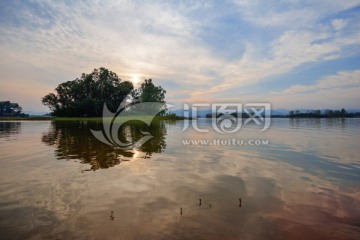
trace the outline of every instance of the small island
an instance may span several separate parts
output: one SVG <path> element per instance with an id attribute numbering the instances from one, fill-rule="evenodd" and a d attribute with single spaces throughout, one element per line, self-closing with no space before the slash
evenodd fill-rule
<path id="1" fill-rule="evenodd" d="M 122 102 L 126 102 L 123 107 L 127 107 L 138 104 L 145 103 L 161 103 L 156 116 L 156 120 L 181 120 L 186 118 L 177 115 L 168 111 L 165 99 L 166 90 L 159 86 L 154 85 L 152 79 L 145 79 L 138 88 L 135 88 L 133 83 L 129 81 L 122 81 L 117 74 L 105 68 L 101 67 L 93 70 L 90 74 L 83 73 L 80 78 L 59 84 L 55 89 L 55 93 L 49 93 L 41 99 L 42 103 L 50 109 L 51 113 L 41 116 L 32 116 L 22 113 L 22 107 L 17 103 L 12 103 L 9 101 L 0 102 L 0 119 L 12 120 L 80 120 L 101 121 L 103 116 L 103 108 L 105 104 L 109 111 L 115 113 L 120 111 L 119 107 Z M 139 109 L 142 110 L 136 114 L 147 115 L 147 109 Z"/>

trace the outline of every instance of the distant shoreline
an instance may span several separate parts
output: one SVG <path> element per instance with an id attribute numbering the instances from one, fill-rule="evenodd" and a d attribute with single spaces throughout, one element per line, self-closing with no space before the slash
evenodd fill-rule
<path id="1" fill-rule="evenodd" d="M 32 117 L 0 117 L 0 121 L 95 121 L 100 122 L 104 119 L 101 117 L 52 117 L 38 116 L 34 116 Z M 343 119 L 360 118 L 360 116 L 337 117 L 328 117 L 324 116 L 318 117 L 295 117 L 278 115 L 270 116 L 277 119 L 281 118 L 286 119 Z M 165 116 L 159 116 L 154 118 L 154 120 L 168 120 L 173 121 L 184 120 L 189 119 L 187 120 L 202 119 L 212 119 L 210 118 L 205 117 L 195 118 L 187 118 L 179 116 L 174 117 L 174 116 L 169 117 Z M 149 116 L 144 116 L 144 118 L 147 118 L 151 116 Z M 131 121 L 132 119 L 130 118 L 126 121 Z M 247 118 L 242 117 L 245 119 Z"/>

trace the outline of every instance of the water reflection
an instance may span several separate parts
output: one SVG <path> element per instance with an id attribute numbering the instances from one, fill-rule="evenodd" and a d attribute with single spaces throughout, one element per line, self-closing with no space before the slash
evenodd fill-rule
<path id="1" fill-rule="evenodd" d="M 5 137 L 7 137 L 11 135 L 20 133 L 21 129 L 21 122 L 17 121 L 11 122 L 1 122 L 0 120 L 0 138 Z"/>
<path id="2" fill-rule="evenodd" d="M 121 127 L 119 131 L 119 139 L 124 142 L 134 142 L 142 137 L 142 132 L 147 131 L 154 137 L 135 150 L 125 150 L 106 145 L 95 138 L 90 131 L 90 129 L 101 129 L 102 125 L 96 122 L 77 122 L 65 122 L 57 121 L 51 123 L 50 131 L 42 136 L 42 141 L 47 145 L 56 147 L 55 153 L 56 159 L 64 159 L 68 160 L 73 159 L 78 159 L 84 164 L 90 164 L 92 168 L 84 170 L 87 171 L 113 167 L 119 164 L 123 161 L 128 161 L 137 158 L 150 158 L 153 153 L 161 153 L 166 147 L 165 137 L 166 135 L 166 129 L 165 122 L 161 121 L 154 121 L 150 127 L 139 124 L 127 124 Z"/>
<path id="3" fill-rule="evenodd" d="M 354 121 L 354 119 L 339 118 L 328 118 L 324 119 L 318 118 L 291 118 L 289 119 L 290 127 L 293 129 L 300 129 L 304 128 L 313 129 L 326 129 L 339 128 L 339 127 L 343 130 L 344 130 L 351 125 Z M 288 120 L 287 118 L 286 121 Z"/>
<path id="4" fill-rule="evenodd" d="M 3 239 L 210 239 L 360 239 L 359 217 L 360 213 L 360 168 L 359 153 L 360 119 L 307 120 L 303 119 L 275 119 L 270 129 L 260 134 L 252 128 L 244 128 L 236 134 L 223 136 L 215 132 L 204 134 L 191 130 L 182 132 L 182 122 L 172 127 L 162 122 L 149 129 L 136 126 L 127 126 L 121 131 L 120 139 L 135 139 L 140 130 L 150 131 L 154 138 L 137 151 L 121 152 L 97 141 L 88 130 L 101 128 L 100 124 L 91 123 L 45 122 L 22 122 L 21 131 L 14 140 L 0 139 L 0 228 Z M 240 139 L 268 139 L 270 144 L 266 146 L 183 146 L 182 139 L 214 139 L 226 137 Z M 53 158 L 53 148 L 58 159 L 78 159 L 95 169 L 114 165 L 113 158 L 121 161 L 151 156 L 151 161 L 140 159 L 106 171 L 97 171 L 93 174 L 82 174 L 73 167 L 77 163 L 48 161 Z M 203 127 L 211 128 L 211 122 L 204 122 Z"/>

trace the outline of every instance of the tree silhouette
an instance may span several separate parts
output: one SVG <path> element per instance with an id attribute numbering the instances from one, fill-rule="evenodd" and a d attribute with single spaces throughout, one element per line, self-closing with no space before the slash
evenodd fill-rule
<path id="1" fill-rule="evenodd" d="M 22 107 L 17 103 L 12 103 L 9 101 L 0 101 L 0 116 L 22 116 L 26 115 L 22 113 Z"/>
<path id="2" fill-rule="evenodd" d="M 128 81 L 122 81 L 115 73 L 104 68 L 97 69 L 94 69 L 92 73 L 88 74 L 84 74 L 78 79 L 71 81 L 64 82 L 56 87 L 56 94 L 50 93 L 42 98 L 42 103 L 47 106 L 48 106 L 55 116 L 68 116 L 73 117 L 86 116 L 90 117 L 101 116 L 104 103 L 106 103 L 109 110 L 116 111 L 118 106 L 133 89 L 133 84 Z"/>
<path id="3" fill-rule="evenodd" d="M 84 74 L 78 79 L 72 81 L 68 81 L 60 84 L 56 88 L 56 93 L 50 93 L 42 98 L 42 103 L 50 108 L 52 115 L 70 117 L 94 117 L 102 115 L 104 103 L 105 103 L 110 111 L 116 112 L 120 104 L 128 94 L 132 96 L 128 105 L 147 102 L 154 102 L 163 103 L 160 114 L 163 115 L 166 111 L 165 95 L 166 91 L 160 86 L 155 86 L 151 79 L 147 80 L 143 83 L 141 85 L 139 89 L 133 89 L 133 84 L 128 81 L 122 81 L 115 73 L 104 68 L 97 69 L 94 69 L 92 73 L 88 74 Z"/>
<path id="4" fill-rule="evenodd" d="M 166 108 L 165 96 L 166 92 L 161 86 L 155 86 L 151 79 L 149 79 L 144 81 L 141 85 L 139 89 L 137 89 L 133 90 L 132 95 L 133 99 L 133 103 L 137 103 L 154 102 L 163 103 L 162 108 L 163 110 L 157 115 L 164 115 L 167 109 Z M 142 110 L 146 111 L 146 108 Z"/>

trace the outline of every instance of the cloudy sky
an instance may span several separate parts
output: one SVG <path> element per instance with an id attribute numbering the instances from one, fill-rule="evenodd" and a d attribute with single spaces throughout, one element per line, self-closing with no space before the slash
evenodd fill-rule
<path id="1" fill-rule="evenodd" d="M 360 1 L 344 0 L 295 0 L 281 1 L 277 0 L 191 1 L 36 1 L 29 1 L 0 1 L 0 99 L 19 103 L 27 111 L 50 111 L 41 104 L 41 97 L 52 91 L 60 83 L 80 77 L 81 73 L 89 73 L 95 68 L 103 66 L 117 73 L 122 79 L 136 82 L 145 78 L 150 78 L 167 90 L 167 102 L 178 104 L 185 102 L 192 103 L 229 102 L 271 102 L 274 108 L 294 109 L 299 108 L 360 108 Z"/>

